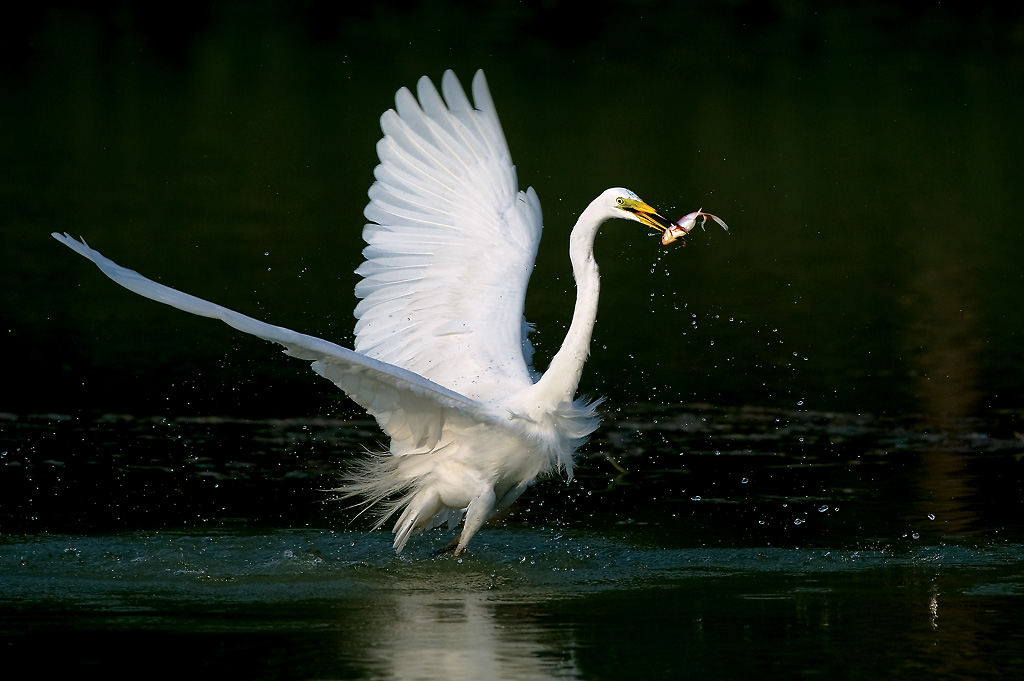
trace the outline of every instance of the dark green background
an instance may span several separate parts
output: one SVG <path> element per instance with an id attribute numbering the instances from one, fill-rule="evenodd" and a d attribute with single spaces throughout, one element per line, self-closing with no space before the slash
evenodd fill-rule
<path id="1" fill-rule="evenodd" d="M 1018 207 L 1024 147 L 1024 25 L 1019 12 L 979 3 L 591 3 L 585 10 L 558 2 L 371 3 L 366 5 L 211 3 L 181 6 L 119 3 L 41 7 L 4 29 L 7 67 L 0 79 L 0 250 L 7 256 L 0 274 L 1 349 L 8 362 L 0 409 L 13 412 L 127 411 L 133 413 L 315 414 L 346 408 L 332 386 L 264 344 L 127 294 L 47 236 L 67 230 L 119 262 L 170 285 L 280 325 L 349 344 L 366 192 L 372 181 L 378 122 L 399 87 L 452 68 L 467 82 L 477 68 L 485 68 L 523 185 L 536 187 L 545 210 L 545 234 L 527 305 L 541 370 L 562 339 L 574 296 L 566 253 L 567 234 L 580 210 L 606 186 L 625 185 L 674 217 L 701 207 L 722 216 L 733 229 L 696 235 L 689 248 L 662 252 L 652 237 L 626 223 L 606 225 L 596 245 L 604 286 L 592 357 L 580 389 L 616 402 L 707 403 L 862 412 L 971 414 L 1024 404 L 1022 233 Z"/>

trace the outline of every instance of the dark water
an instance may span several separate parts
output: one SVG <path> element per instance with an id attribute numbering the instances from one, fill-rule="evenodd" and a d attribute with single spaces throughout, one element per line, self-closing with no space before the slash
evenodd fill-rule
<path id="1" fill-rule="evenodd" d="M 532 488 L 507 517 L 483 530 L 463 557 L 433 554 L 450 536 L 441 530 L 415 538 L 400 557 L 391 552 L 389 532 L 366 532 L 369 523 L 329 500 L 340 453 L 373 445 L 373 430 L 364 418 L 255 420 L 210 418 L 28 417 L 5 422 L 0 488 L 8 531 L 0 545 L 0 631 L 8 659 L 33 663 L 55 645 L 66 653 L 48 667 L 60 671 L 88 666 L 142 668 L 158 657 L 168 674 L 230 673 L 249 678 L 736 678 L 838 675 L 845 678 L 1014 678 L 1024 671 L 1024 535 L 1020 520 L 1024 440 L 1011 430 L 1020 412 L 948 423 L 943 431 L 901 426 L 877 417 L 698 406 L 646 407 L 614 415 L 586 449 L 574 482 L 545 481 Z"/>
<path id="2" fill-rule="evenodd" d="M 135 2 L 79 10 L 72 2 L 31 11 L 5 28 L 0 83 L 0 348 L 7 360 L 0 384 L 0 618 L 4 659 L 73 674 L 87 667 L 186 674 L 231 673 L 233 678 L 1018 678 L 1024 670 L 1024 494 L 1024 307 L 1019 187 L 1024 185 L 1024 21 L 1019 11 L 981 4 L 819 6 L 799 3 L 596 3 L 589 14 L 550 3 L 402 3 L 336 11 L 325 5 L 207 4 L 169 14 Z M 402 556 L 329 494 L 347 457 L 375 445 L 380 433 L 329 385 L 270 346 L 125 293 L 48 236 L 66 230 L 149 277 L 274 323 L 349 344 L 359 236 L 381 114 L 399 87 L 452 67 L 465 80 L 484 67 L 523 183 L 538 189 L 547 227 L 527 303 L 541 368 L 558 346 L 573 304 L 565 241 L 578 211 L 605 186 L 626 185 L 674 217 L 703 206 L 731 224 L 668 252 L 628 225 L 607 225 L 597 242 L 603 301 L 582 391 L 605 396 L 606 425 L 583 450 L 576 481 L 539 483 L 461 559 L 432 553 L 450 538 L 441 532 L 417 538 Z"/>
<path id="3" fill-rule="evenodd" d="M 922 547 L 902 552 L 805 549 L 725 549 L 655 550 L 577 531 L 562 533 L 511 530 L 484 536 L 487 551 L 462 559 L 388 558 L 388 543 L 345 532 L 287 530 L 253 537 L 234 534 L 144 533 L 102 537 L 48 536 L 5 548 L 5 611 L 4 637 L 10 661 L 33 661 L 46 646 L 59 645 L 63 658 L 49 667 L 56 670 L 82 666 L 145 668 L 157 657 L 166 673 L 230 673 L 243 678 L 636 678 L 742 678 L 835 675 L 845 678 L 1015 678 L 1023 667 L 1019 607 L 1024 591 L 1020 544 L 998 548 Z"/>

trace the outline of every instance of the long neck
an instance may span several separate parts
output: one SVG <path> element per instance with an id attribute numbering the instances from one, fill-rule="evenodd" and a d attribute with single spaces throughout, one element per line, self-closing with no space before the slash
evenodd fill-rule
<path id="1" fill-rule="evenodd" d="M 596 319 L 599 295 L 599 270 L 593 255 L 593 246 L 598 229 L 606 217 L 595 199 L 580 216 L 571 234 L 569 253 L 577 289 L 577 296 L 572 320 L 562 345 L 553 358 L 547 370 L 535 386 L 554 403 L 572 400 L 581 378 L 583 367 L 589 353 L 591 337 Z"/>

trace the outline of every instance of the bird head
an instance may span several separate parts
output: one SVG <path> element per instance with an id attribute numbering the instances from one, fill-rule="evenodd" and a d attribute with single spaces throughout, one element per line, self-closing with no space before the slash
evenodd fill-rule
<path id="1" fill-rule="evenodd" d="M 612 216 L 622 218 L 631 219 L 663 232 L 673 224 L 660 214 L 651 206 L 639 198 L 635 193 L 623 188 L 614 188 L 606 191 L 605 195 L 612 206 Z"/>

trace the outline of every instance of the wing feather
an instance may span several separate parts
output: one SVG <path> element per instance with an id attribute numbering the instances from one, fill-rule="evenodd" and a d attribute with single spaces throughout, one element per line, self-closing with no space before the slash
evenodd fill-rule
<path id="1" fill-rule="evenodd" d="M 417 83 L 417 98 L 404 88 L 396 94 L 396 106 L 381 117 L 382 138 L 376 147 L 380 158 L 366 211 L 364 262 L 356 271 L 362 278 L 356 288 L 356 351 L 414 372 L 438 384 L 478 400 L 495 399 L 525 387 L 534 381 L 522 305 L 541 234 L 541 210 L 534 190 L 520 191 L 507 144 L 482 72 L 473 79 L 473 106 L 453 72 L 447 71 L 441 81 L 441 93 L 426 76 Z"/>
<path id="2" fill-rule="evenodd" d="M 451 411 L 465 414 L 484 422 L 497 423 L 501 417 L 492 413 L 485 405 L 404 369 L 376 360 L 322 339 L 262 322 L 237 312 L 153 281 L 134 271 L 121 266 L 69 235 L 53 233 L 55 238 L 95 264 L 112 280 L 135 293 L 193 314 L 218 319 L 238 330 L 283 346 L 287 355 L 312 362 L 312 369 L 332 381 L 375 418 L 384 432 L 392 438 L 392 453 L 402 454 L 433 449 L 438 443 L 443 425 Z"/>

